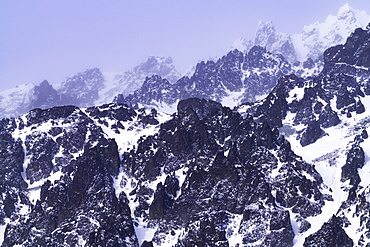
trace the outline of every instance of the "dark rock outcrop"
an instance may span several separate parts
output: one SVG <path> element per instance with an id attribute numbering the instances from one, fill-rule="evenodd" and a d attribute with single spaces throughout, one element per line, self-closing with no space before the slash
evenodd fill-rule
<path id="1" fill-rule="evenodd" d="M 333 216 L 328 222 L 324 224 L 320 230 L 314 234 L 313 234 L 306 238 L 304 245 L 306 247 L 326 247 L 330 246 L 337 247 L 350 247 L 354 246 L 353 240 L 351 240 L 343 229 L 341 220 L 336 217 L 337 216 Z"/>

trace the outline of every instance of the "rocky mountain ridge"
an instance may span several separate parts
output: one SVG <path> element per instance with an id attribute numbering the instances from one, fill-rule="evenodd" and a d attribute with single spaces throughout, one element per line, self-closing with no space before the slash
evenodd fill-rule
<path id="1" fill-rule="evenodd" d="M 136 66 L 132 69 L 122 73 L 103 73 L 99 68 L 88 69 L 85 71 L 69 77 L 58 87 L 54 86 L 45 80 L 38 85 L 28 84 L 17 86 L 16 88 L 0 92 L 0 117 L 16 117 L 21 115 L 34 108 L 49 108 L 54 106 L 69 105 L 74 105 L 82 107 L 87 107 L 112 102 L 118 91 L 126 95 L 131 93 L 142 85 L 146 76 L 159 75 L 164 77 L 173 82 L 175 82 L 180 76 L 175 67 L 171 58 L 169 57 L 149 56 L 147 60 Z"/>
<path id="2" fill-rule="evenodd" d="M 319 75 L 303 78 L 292 74 L 281 77 L 278 83 L 264 99 L 255 103 L 246 103 L 232 110 L 212 100 L 189 98 L 178 102 L 175 113 L 171 115 L 153 109 L 133 108 L 119 103 L 83 108 L 68 106 L 32 110 L 18 118 L 3 118 L 0 123 L 0 167 L 1 185 L 0 230 L 3 246 L 98 246 L 365 246 L 370 242 L 368 236 L 370 169 L 369 155 L 370 107 L 370 28 L 355 30 L 344 44 L 330 48 L 324 52 L 324 69 Z M 242 52 L 234 51 L 215 63 L 201 63 L 191 82 L 200 82 L 202 68 L 212 68 L 216 75 L 228 74 L 239 70 L 223 70 L 223 64 L 232 63 L 225 68 L 241 68 L 244 62 L 252 64 L 262 59 L 244 59 Z M 159 90 L 168 90 L 173 84 L 151 76 L 144 85 L 153 96 L 157 91 L 149 91 L 151 84 L 167 85 Z M 223 83 L 229 87 L 235 86 L 232 80 Z M 212 83 L 222 83 L 216 76 Z"/>
<path id="3" fill-rule="evenodd" d="M 168 112 L 174 112 L 178 100 L 194 97 L 210 99 L 231 107 L 237 106 L 243 102 L 254 102 L 268 94 L 275 85 L 280 77 L 293 73 L 300 77 L 310 77 L 318 75 L 328 63 L 322 55 L 325 49 L 332 45 L 344 42 L 345 39 L 355 27 L 367 25 L 366 20 L 370 21 L 370 17 L 363 11 L 354 10 L 347 3 L 339 11 L 337 16 L 330 15 L 323 24 L 318 22 L 304 28 L 304 32 L 299 36 L 291 36 L 277 32 L 271 22 L 260 22 L 254 41 L 246 41 L 238 47 L 245 51 L 233 50 L 217 60 L 198 63 L 192 76 L 183 77 L 175 83 L 171 84 L 167 82 L 165 78 L 154 76 L 146 79 L 142 88 L 129 95 L 118 95 L 114 102 L 125 103 L 133 107 L 153 107 Z M 304 47 L 306 53 L 304 62 L 297 61 L 299 53 L 304 51 L 296 47 Z M 315 50 L 315 54 L 311 54 Z"/>
<path id="4" fill-rule="evenodd" d="M 197 64 L 194 74 L 190 77 L 186 76 L 183 77 L 173 84 L 169 83 L 166 79 L 158 76 L 147 77 L 142 87 L 126 97 L 120 94 L 116 98 L 114 102 L 125 103 L 132 107 L 151 106 L 161 109 L 168 112 L 173 112 L 178 101 L 192 97 L 211 99 L 229 106 L 233 106 L 241 102 L 249 101 L 251 102 L 256 101 L 256 98 L 269 93 L 276 84 L 278 78 L 293 71 L 290 65 L 283 56 L 274 54 L 267 52 L 265 48 L 254 46 L 248 53 L 244 54 L 238 50 L 234 50 L 216 61 L 201 62 Z"/>
<path id="5" fill-rule="evenodd" d="M 149 56 L 147 60 L 136 66 L 132 69 L 122 73 L 116 74 L 111 78 L 109 80 L 109 75 L 104 74 L 107 81 L 105 87 L 100 94 L 99 99 L 94 103 L 97 104 L 110 103 L 117 94 L 119 92 L 126 96 L 131 93 L 140 88 L 144 81 L 147 76 L 158 75 L 162 77 L 167 79 L 169 82 L 174 83 L 181 77 L 180 73 L 176 70 L 175 66 L 171 57 Z"/>
<path id="6" fill-rule="evenodd" d="M 227 64 L 223 65 L 223 70 L 237 70 L 232 76 L 235 80 L 233 87 L 217 85 L 217 89 L 208 89 L 201 93 L 203 85 L 198 84 L 188 86 L 194 73 L 180 79 L 180 74 L 176 71 L 171 57 L 162 57 L 150 56 L 146 61 L 123 73 L 103 73 L 97 68 L 84 71 L 69 78 L 58 88 L 54 87 L 45 81 L 38 85 L 22 85 L 10 90 L 0 92 L 0 117 L 16 117 L 34 108 L 46 108 L 54 106 L 73 104 L 81 107 L 85 107 L 112 102 L 118 93 L 122 94 L 118 100 L 124 101 L 123 97 L 135 97 L 135 90 L 140 90 L 147 76 L 158 75 L 163 79 L 167 79 L 171 85 L 174 84 L 186 86 L 187 89 L 177 89 L 173 86 L 164 85 L 160 86 L 164 88 L 171 87 L 169 95 L 162 95 L 167 89 L 160 93 L 162 96 L 141 102 L 137 99 L 133 100 L 130 104 L 134 105 L 138 103 L 158 107 L 169 112 L 174 112 L 176 107 L 176 101 L 190 97 L 204 97 L 218 101 L 229 106 L 235 106 L 246 101 L 254 102 L 270 92 L 280 76 L 293 73 L 301 77 L 305 77 L 319 74 L 323 67 L 322 52 L 330 46 L 340 43 L 344 43 L 345 38 L 357 27 L 365 27 L 370 18 L 365 12 L 356 10 L 346 4 L 341 8 L 336 16 L 329 15 L 324 23 L 317 22 L 304 28 L 302 34 L 292 36 L 278 32 L 271 22 L 261 22 L 258 27 L 255 40 L 251 41 L 243 39 L 235 43 L 234 47 L 238 48 L 246 56 L 254 46 L 266 47 L 266 51 L 253 48 L 257 59 L 261 56 L 263 68 L 257 68 L 258 62 L 254 65 L 241 68 L 231 63 L 230 66 L 236 66 L 236 68 L 226 68 Z M 206 72 L 203 67 L 201 71 L 210 75 L 202 75 L 202 80 L 218 80 L 214 76 L 225 79 L 225 74 L 216 75 L 211 72 Z M 206 68 L 212 69 L 213 65 L 216 61 L 205 61 Z M 281 61 L 281 56 L 285 57 L 285 61 Z M 177 99 L 168 99 L 175 95 Z M 194 86 L 201 88 L 195 89 L 190 88 Z M 218 96 L 211 93 L 222 93 Z M 225 61 L 224 57 L 218 60 Z"/>

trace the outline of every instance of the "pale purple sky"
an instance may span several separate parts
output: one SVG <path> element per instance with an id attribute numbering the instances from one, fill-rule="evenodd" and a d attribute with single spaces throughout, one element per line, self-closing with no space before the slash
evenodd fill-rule
<path id="1" fill-rule="evenodd" d="M 42 80 L 46 79 L 53 84 L 61 83 L 69 76 L 89 68 L 99 67 L 104 72 L 123 72 L 145 60 L 150 55 L 171 56 L 180 72 L 184 72 L 201 59 L 226 54 L 228 47 L 241 37 L 253 39 L 258 21 L 272 21 L 278 31 L 291 34 L 300 33 L 303 27 L 316 21 L 324 21 L 329 14 L 336 14 L 341 6 L 348 2 L 353 7 L 370 13 L 369 0 L 256 0 L 182 0 L 68 0 L 0 0 L 0 91 L 25 83 L 39 84 Z"/>

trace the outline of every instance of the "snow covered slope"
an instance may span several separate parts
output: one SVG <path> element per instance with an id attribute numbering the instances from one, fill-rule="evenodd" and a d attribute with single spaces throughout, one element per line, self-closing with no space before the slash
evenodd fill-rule
<path id="1" fill-rule="evenodd" d="M 260 246 L 367 246 L 369 242 L 370 196 L 370 137 L 370 28 L 364 29 L 358 28 L 352 33 L 344 44 L 328 48 L 323 55 L 323 70 L 316 76 L 302 77 L 293 74 L 283 75 L 267 96 L 254 103 L 246 103 L 232 109 L 218 102 L 189 96 L 211 96 L 218 100 L 238 98 L 246 92 L 237 91 L 241 85 L 256 85 L 263 79 L 274 78 L 284 69 L 289 69 L 283 57 L 268 52 L 262 47 L 253 47 L 247 54 L 234 50 L 215 62 L 199 63 L 192 77 L 184 77 L 173 84 L 157 75 L 147 78 L 142 86 L 130 97 L 122 98 L 136 105 L 135 109 L 125 104 L 114 103 L 90 107 L 64 106 L 45 109 L 34 109 L 17 118 L 0 119 L 0 239 L 3 246 Z M 97 68 L 70 78 L 59 90 L 67 89 L 74 93 L 73 83 L 89 91 L 103 85 L 102 74 Z M 47 105 L 57 92 L 45 81 L 35 88 L 35 95 L 42 96 L 29 101 Z M 173 114 L 162 113 L 154 109 L 142 108 L 140 104 L 144 100 L 177 104 Z M 181 93 L 188 97 L 179 101 Z M 87 97 L 74 97 L 83 101 Z"/>
<path id="2" fill-rule="evenodd" d="M 5 246 L 21 245 L 56 246 L 83 246 L 91 241 L 96 244 L 98 240 L 103 244 L 125 246 L 137 246 L 138 244 L 130 212 L 124 194 L 116 196 L 114 182 L 121 169 L 121 159 L 125 151 L 134 149 L 139 139 L 146 135 L 151 135 L 157 131 L 161 120 L 165 121 L 169 117 L 152 111 L 135 111 L 124 106 L 112 105 L 104 105 L 100 107 L 83 109 L 72 106 L 57 107 L 45 110 L 35 109 L 17 119 L 2 119 L 0 128 L 1 148 L 0 161 L 1 193 L 0 201 L 2 206 L 0 212 L 0 238 Z"/>
<path id="3" fill-rule="evenodd" d="M 298 138 L 301 127 L 294 125 L 292 115 L 288 115 L 283 122 L 284 128 L 290 127 L 295 130 L 286 135 L 295 153 L 302 157 L 305 160 L 315 165 L 315 169 L 319 172 L 323 179 L 325 186 L 325 192 L 333 196 L 333 201 L 327 202 L 321 214 L 308 220 L 313 227 L 305 233 L 296 235 L 297 246 L 301 246 L 307 236 L 314 233 L 320 229 L 324 222 L 328 222 L 333 215 L 339 218 L 345 232 L 354 242 L 356 246 L 362 246 L 361 243 L 368 243 L 370 240 L 367 236 L 369 229 L 365 225 L 369 216 L 368 212 L 358 208 L 361 203 L 368 203 L 369 199 L 366 194 L 370 186 L 370 165 L 368 158 L 370 154 L 370 150 L 368 145 L 368 133 L 370 133 L 370 96 L 367 95 L 360 100 L 364 103 L 365 112 L 359 114 L 355 113 L 349 118 L 344 115 L 340 115 L 340 124 L 325 129 L 325 134 L 315 142 L 309 145 L 302 147 Z M 314 239 L 311 244 L 316 247 Z M 365 193 L 362 200 L 360 195 Z"/>
<path id="4" fill-rule="evenodd" d="M 31 102 L 33 98 L 33 92 L 34 84 L 23 84 L 11 89 L 0 92 L 0 117 L 11 117 L 19 115 L 30 109 L 28 107 Z"/>

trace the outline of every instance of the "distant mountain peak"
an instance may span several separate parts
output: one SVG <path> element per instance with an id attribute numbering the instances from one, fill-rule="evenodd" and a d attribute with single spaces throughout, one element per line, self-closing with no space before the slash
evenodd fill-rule
<path id="1" fill-rule="evenodd" d="M 357 16 L 366 15 L 366 13 L 365 11 L 361 11 L 356 9 L 349 5 L 349 3 L 346 3 L 340 8 L 337 14 L 337 16 L 338 20 L 342 20 L 345 19 L 355 21 L 353 22 L 357 21 Z"/>
<path id="2" fill-rule="evenodd" d="M 271 21 L 260 21 L 257 26 L 257 28 L 256 35 L 254 43 L 259 44 L 262 46 L 266 46 L 277 41 L 277 33 L 275 27 Z"/>
<path id="3" fill-rule="evenodd" d="M 343 13 L 347 12 L 351 12 L 355 10 L 353 7 L 352 8 L 348 2 L 346 3 L 340 8 L 338 12 L 338 16 Z"/>
<path id="4" fill-rule="evenodd" d="M 359 27 L 365 28 L 370 21 L 370 15 L 366 14 L 366 12 L 355 9 L 347 3 L 340 8 L 336 16 L 332 15 L 329 15 L 324 22 L 318 22 L 304 27 L 302 33 L 300 34 L 293 35 L 294 44 L 297 48 L 298 46 L 297 53 L 298 60 L 304 61 L 308 58 L 316 59 L 322 54 L 324 50 L 331 46 L 342 44 L 346 41 L 346 39 L 352 32 L 354 30 Z"/>
<path id="5" fill-rule="evenodd" d="M 366 12 L 354 8 L 347 3 L 338 10 L 337 15 L 329 15 L 324 22 L 317 21 L 314 23 L 303 27 L 302 33 L 298 34 L 287 34 L 278 32 L 277 30 L 271 21 L 260 21 L 257 26 L 255 38 L 251 40 L 245 38 L 241 38 L 235 42 L 229 49 L 238 49 L 242 51 L 247 52 L 252 46 L 257 45 L 265 47 L 270 52 L 282 54 L 286 59 L 292 63 L 298 60 L 302 62 L 307 60 L 309 58 L 316 60 L 320 58 L 325 50 L 331 46 L 333 46 L 344 43 L 353 30 L 359 27 L 365 28 L 370 21 L 370 16 Z"/>
<path id="6" fill-rule="evenodd" d="M 272 21 L 259 21 L 258 25 L 257 26 L 257 32 L 262 31 L 268 30 L 269 32 L 271 31 L 276 32 L 275 26 L 274 25 Z"/>
<path id="7" fill-rule="evenodd" d="M 132 71 L 139 73 L 145 74 L 145 76 L 150 76 L 154 74 L 157 74 L 163 77 L 165 77 L 169 80 L 173 82 L 175 82 L 180 76 L 180 74 L 176 71 L 175 66 L 171 57 L 169 56 L 157 56 L 152 55 L 148 56 L 147 60 L 141 63 L 133 68 Z M 116 78 L 118 78 L 125 73 L 118 74 Z"/>
<path id="8" fill-rule="evenodd" d="M 39 86 L 42 87 L 48 87 L 50 84 L 46 79 L 42 81 Z"/>
<path id="9" fill-rule="evenodd" d="M 290 36 L 287 34 L 278 32 L 275 27 L 272 21 L 260 21 L 257 26 L 254 40 L 249 40 L 245 38 L 241 38 L 235 42 L 230 48 L 230 50 L 237 49 L 246 53 L 254 46 L 259 46 L 266 47 L 267 51 L 277 54 L 282 54 L 288 61 L 292 63 L 296 61 L 295 49 Z"/>
<path id="10" fill-rule="evenodd" d="M 146 78 L 154 75 L 158 75 L 163 78 L 166 78 L 169 82 L 174 83 L 179 79 L 181 75 L 176 69 L 172 59 L 170 56 L 158 56 L 150 55 L 146 60 L 133 68 L 124 72 L 116 74 L 112 76 L 108 76 L 108 73 L 105 73 L 105 77 L 108 78 L 105 84 L 105 88 L 100 91 L 99 100 L 97 100 L 96 104 L 111 102 L 115 96 L 119 93 L 126 96 L 138 89 L 142 86 Z"/>

